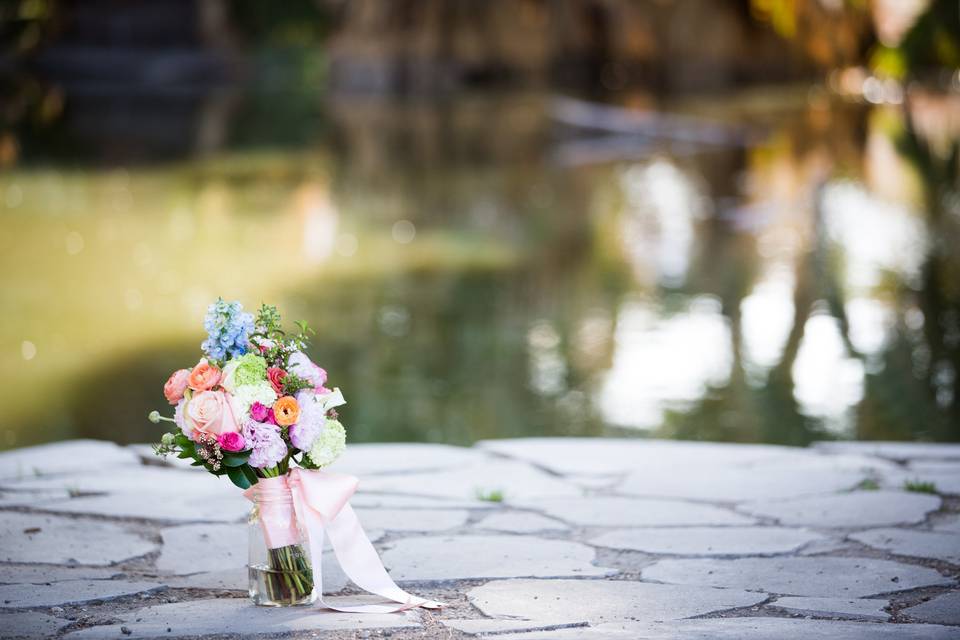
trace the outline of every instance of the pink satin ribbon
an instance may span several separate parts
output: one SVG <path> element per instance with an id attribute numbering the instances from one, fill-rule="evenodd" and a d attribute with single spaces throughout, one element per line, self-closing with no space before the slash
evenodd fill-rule
<path id="1" fill-rule="evenodd" d="M 315 586 L 320 604 L 328 609 L 351 613 L 392 613 L 418 607 L 439 608 L 440 603 L 414 596 L 399 588 L 386 572 L 375 549 L 364 532 L 358 518 L 348 501 L 358 487 L 358 479 L 352 476 L 324 471 L 294 468 L 285 476 L 259 479 L 258 483 L 243 493 L 247 498 L 258 502 L 266 542 L 271 549 L 298 543 L 297 522 L 301 523 L 308 538 Z M 399 604 L 334 606 L 323 599 L 322 556 L 325 535 L 329 536 L 336 558 L 347 576 L 360 588 Z"/>

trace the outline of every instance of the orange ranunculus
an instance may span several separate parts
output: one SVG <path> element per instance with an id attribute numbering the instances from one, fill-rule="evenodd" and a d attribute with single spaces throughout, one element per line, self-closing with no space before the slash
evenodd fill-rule
<path id="1" fill-rule="evenodd" d="M 215 366 L 208 363 L 208 361 L 204 358 L 196 365 L 190 373 L 188 380 L 188 386 L 195 391 L 202 391 L 209 390 L 216 386 L 221 380 L 221 370 Z"/>
<path id="2" fill-rule="evenodd" d="M 276 401 L 273 405 L 274 416 L 277 423 L 282 426 L 288 426 L 294 424 L 299 420 L 300 412 L 299 406 L 295 398 L 291 396 L 283 396 Z"/>

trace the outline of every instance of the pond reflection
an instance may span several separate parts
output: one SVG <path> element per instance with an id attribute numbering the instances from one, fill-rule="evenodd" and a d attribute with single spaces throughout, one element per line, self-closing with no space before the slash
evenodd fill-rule
<path id="1" fill-rule="evenodd" d="M 318 110 L 305 143 L 271 150 L 240 144 L 164 164 L 104 167 L 97 162 L 26 162 L 0 176 L 2 288 L 3 447 L 77 436 L 140 442 L 156 437 L 144 415 L 162 402 L 161 385 L 170 371 L 196 360 L 204 306 L 219 295 L 255 306 L 266 300 L 319 329 L 313 355 L 348 396 L 343 418 L 353 441 L 418 440 L 469 443 L 482 438 L 539 435 L 627 435 L 800 444 L 822 437 L 960 440 L 960 261 L 956 177 L 942 148 L 957 132 L 914 132 L 900 107 L 867 107 L 802 99 L 789 109 L 720 104 L 703 120 L 703 105 L 671 104 L 673 127 L 611 143 L 608 136 L 560 121 L 549 95 L 462 99 L 444 105 L 342 102 Z"/>

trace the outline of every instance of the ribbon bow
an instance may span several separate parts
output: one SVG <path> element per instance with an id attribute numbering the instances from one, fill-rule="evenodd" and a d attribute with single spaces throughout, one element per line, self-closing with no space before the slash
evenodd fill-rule
<path id="1" fill-rule="evenodd" d="M 276 548 L 297 542 L 297 522 L 301 523 L 308 537 L 314 581 L 320 604 L 329 609 L 350 613 L 392 613 L 417 607 L 440 608 L 440 603 L 411 595 L 398 587 L 385 570 L 376 551 L 363 530 L 359 520 L 348 501 L 358 487 L 358 479 L 352 476 L 332 472 L 292 468 L 286 476 L 263 478 L 243 493 L 250 501 L 263 494 L 291 494 L 294 514 L 290 512 L 289 505 L 264 500 L 260 507 L 261 522 L 268 547 Z M 397 605 L 375 604 L 347 606 L 335 606 L 323 600 L 321 561 L 325 535 L 329 536 L 336 558 L 347 576 L 358 586 L 367 591 L 397 603 Z"/>

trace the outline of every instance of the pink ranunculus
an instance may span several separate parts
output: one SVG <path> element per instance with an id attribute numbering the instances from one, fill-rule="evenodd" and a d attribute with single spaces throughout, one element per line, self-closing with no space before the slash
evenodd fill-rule
<path id="1" fill-rule="evenodd" d="M 269 367 L 267 370 L 267 376 L 269 381 L 275 392 L 279 395 L 283 395 L 283 381 L 288 375 L 286 371 L 278 367 Z"/>
<path id="2" fill-rule="evenodd" d="M 181 369 L 172 373 L 164 387 L 164 396 L 171 405 L 176 405 L 182 399 L 187 388 L 190 374 L 190 370 L 186 369 Z"/>
<path id="3" fill-rule="evenodd" d="M 221 370 L 216 366 L 209 364 L 207 360 L 203 357 L 189 374 L 188 381 L 188 386 L 195 391 L 202 391 L 209 390 L 216 386 L 220 381 L 221 377 Z"/>
<path id="4" fill-rule="evenodd" d="M 271 406 L 268 411 L 265 422 L 272 425 L 278 425 L 273 408 Z"/>
<path id="5" fill-rule="evenodd" d="M 231 452 L 237 452 L 243 450 L 246 446 L 245 440 L 241 434 L 236 432 L 227 432 L 219 435 L 217 439 L 221 449 Z"/>
<path id="6" fill-rule="evenodd" d="M 258 422 L 266 422 L 271 409 L 267 406 L 259 402 L 254 402 L 250 407 L 250 415 L 252 419 Z"/>
<path id="7" fill-rule="evenodd" d="M 227 395 L 221 391 L 201 391 L 192 397 L 186 408 L 186 418 L 194 432 L 193 436 L 195 440 L 199 432 L 215 438 L 226 433 L 236 433 L 240 430 L 235 418 Z"/>

